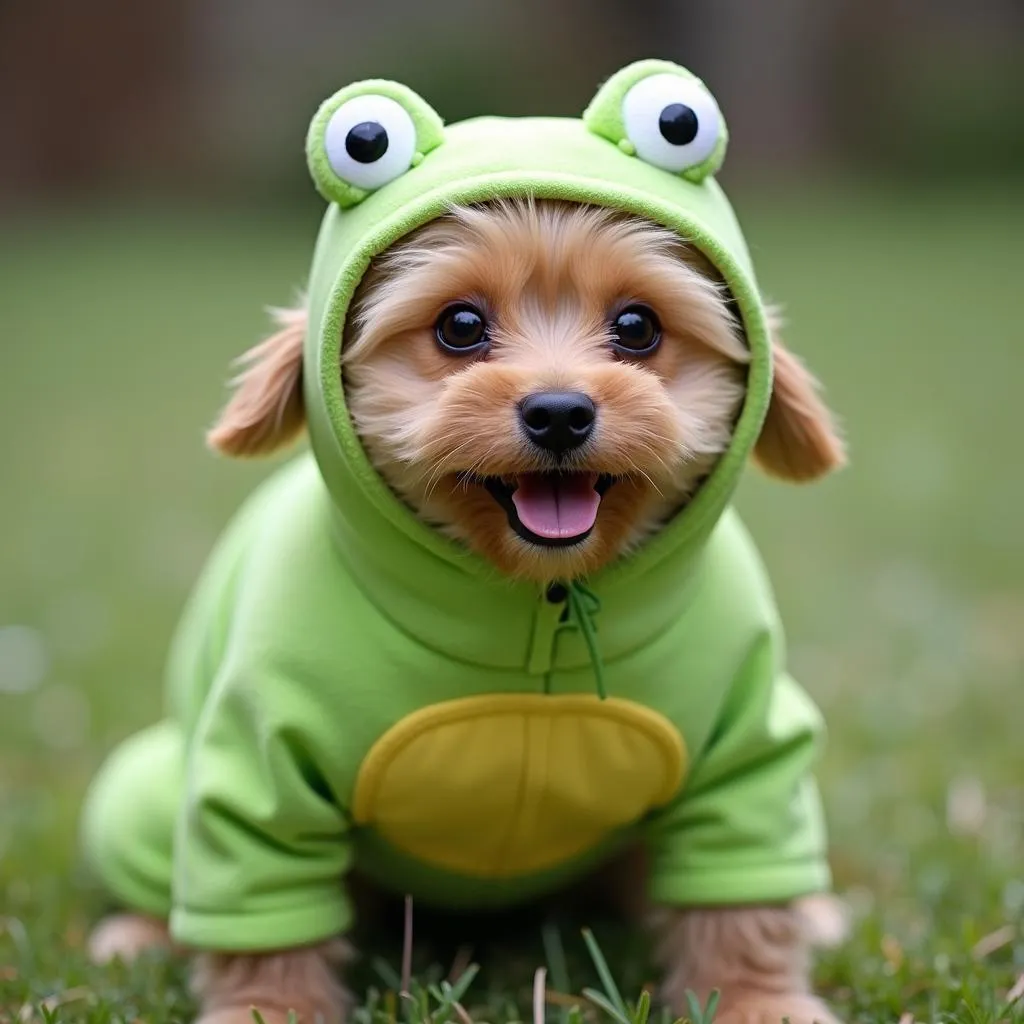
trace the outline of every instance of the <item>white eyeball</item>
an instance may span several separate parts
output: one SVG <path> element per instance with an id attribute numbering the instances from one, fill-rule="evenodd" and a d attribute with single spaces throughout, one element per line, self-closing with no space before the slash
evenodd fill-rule
<path id="1" fill-rule="evenodd" d="M 715 100 L 698 81 L 671 74 L 657 74 L 641 80 L 628 91 L 622 102 L 622 115 L 626 133 L 639 158 L 661 169 L 678 173 L 701 164 L 713 153 L 722 133 L 723 121 Z"/>
<path id="2" fill-rule="evenodd" d="M 411 165 L 416 149 L 416 128 L 409 113 L 395 100 L 381 95 L 361 95 L 343 103 L 330 118 L 324 136 L 324 148 L 332 170 L 346 182 L 368 191 L 379 188 L 406 172 Z"/>

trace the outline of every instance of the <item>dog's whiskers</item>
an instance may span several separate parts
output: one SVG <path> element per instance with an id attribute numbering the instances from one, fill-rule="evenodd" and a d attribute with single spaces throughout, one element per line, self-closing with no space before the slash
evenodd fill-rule
<path id="1" fill-rule="evenodd" d="M 426 499 L 430 498 L 446 472 L 450 471 L 453 463 L 458 452 L 475 442 L 476 438 L 469 438 L 458 445 L 450 452 L 444 454 L 433 464 L 433 468 L 426 492 Z M 497 446 L 493 442 L 484 453 L 477 458 L 467 472 L 471 475 L 475 469 L 492 457 L 495 452 Z"/>
<path id="2" fill-rule="evenodd" d="M 661 489 L 650 476 L 647 472 L 638 468 L 633 471 L 642 477 L 643 477 L 660 497 L 664 498 L 665 496 Z"/>
<path id="3" fill-rule="evenodd" d="M 414 479 L 418 485 L 424 478 L 429 476 L 430 482 L 428 486 L 430 491 L 437 485 L 433 482 L 435 472 L 440 477 L 447 471 L 452 460 L 462 449 L 474 442 L 474 438 L 465 439 L 450 451 L 444 451 L 433 460 L 425 464 L 422 470 Z M 437 440 L 436 445 L 443 446 L 457 438 L 457 434 L 453 433 L 448 435 L 443 435 Z"/>
<path id="4" fill-rule="evenodd" d="M 471 465 L 468 469 L 464 471 L 461 475 L 460 483 L 467 493 L 474 477 L 478 476 L 479 471 L 484 464 L 495 455 L 500 445 L 493 442 Z"/>

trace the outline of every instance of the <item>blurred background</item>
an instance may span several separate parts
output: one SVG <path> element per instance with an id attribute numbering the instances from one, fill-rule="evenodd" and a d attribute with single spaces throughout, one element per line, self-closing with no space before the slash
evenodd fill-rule
<path id="1" fill-rule="evenodd" d="M 423 93 L 449 121 L 481 113 L 576 115 L 602 79 L 630 60 L 654 54 L 683 61 L 706 77 L 728 115 L 734 139 L 729 161 L 730 177 L 752 176 L 757 180 L 828 168 L 845 174 L 936 179 L 1017 173 L 1024 155 L 1023 6 L 1011 0 L 768 0 L 762 4 L 735 0 L 435 0 L 355 4 L 317 0 L 151 0 L 142 6 L 129 0 L 36 0 L 32 3 L 12 1 L 0 12 L 0 130 L 0 194 L 4 203 L 153 187 L 170 193 L 252 195 L 276 201 L 307 192 L 298 144 L 311 109 L 342 84 L 367 77 L 395 77 Z"/>
<path id="2" fill-rule="evenodd" d="M 579 114 L 603 78 L 642 55 L 678 59 L 704 77 L 723 107 L 734 139 L 722 177 L 744 222 L 766 290 L 787 307 L 790 343 L 820 375 L 850 437 L 851 469 L 809 490 L 770 484 L 750 474 L 739 501 L 768 562 L 789 627 L 792 666 L 831 718 L 832 738 L 823 773 L 838 881 L 860 907 L 898 916 L 905 935 L 971 913 L 993 927 L 1024 912 L 1024 534 L 1019 406 L 1024 364 L 1020 301 L 1024 268 L 1024 5 L 1018 0 L 440 0 L 353 4 L 323 0 L 10 0 L 0 5 L 0 907 L 40 941 L 80 942 L 86 914 L 73 837 L 80 794 L 100 758 L 116 741 L 160 713 L 164 647 L 187 590 L 224 521 L 267 466 L 225 464 L 204 451 L 202 434 L 222 399 L 229 360 L 261 336 L 265 304 L 285 303 L 303 282 L 322 205 L 306 178 L 302 140 L 311 112 L 332 90 L 361 77 L 395 77 L 417 89 L 448 121 L 479 113 Z"/>

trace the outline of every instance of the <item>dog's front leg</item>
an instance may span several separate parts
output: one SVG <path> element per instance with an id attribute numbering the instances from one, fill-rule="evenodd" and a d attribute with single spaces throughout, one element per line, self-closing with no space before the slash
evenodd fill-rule
<path id="1" fill-rule="evenodd" d="M 665 975 L 663 999 L 678 1015 L 689 1014 L 687 990 L 692 991 L 705 1005 L 710 993 L 717 988 L 722 996 L 714 1024 L 780 1024 L 787 1019 L 792 1024 L 837 1024 L 834 1014 L 810 991 L 808 935 L 804 920 L 795 906 L 764 907 L 661 909 L 655 917 L 658 956 Z"/>
<path id="2" fill-rule="evenodd" d="M 350 957 L 350 946 L 343 940 L 337 939 L 316 945 L 263 954 L 203 954 L 197 958 L 193 972 L 193 990 L 200 1001 L 200 1024 L 253 1024 L 252 1008 L 258 1009 L 266 1024 L 288 1024 L 290 1012 L 294 1012 L 300 1024 L 344 1024 L 350 999 L 339 978 L 339 969 Z"/>

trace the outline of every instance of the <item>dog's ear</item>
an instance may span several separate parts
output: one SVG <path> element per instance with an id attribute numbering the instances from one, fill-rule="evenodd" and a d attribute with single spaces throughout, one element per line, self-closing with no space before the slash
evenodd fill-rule
<path id="1" fill-rule="evenodd" d="M 271 311 L 278 331 L 244 354 L 238 361 L 241 371 L 232 382 L 234 393 L 207 435 L 207 443 L 218 452 L 235 457 L 249 457 L 267 455 L 295 439 L 306 425 L 302 389 L 302 364 L 307 315 L 304 307 Z"/>
<path id="2" fill-rule="evenodd" d="M 820 396 L 818 382 L 795 355 L 782 344 L 779 332 L 782 318 L 773 309 L 769 314 L 774 372 L 773 390 L 767 415 L 754 451 L 754 459 L 765 473 L 787 481 L 804 482 L 815 480 L 844 465 L 846 460 L 844 444 L 837 430 L 831 413 Z"/>

